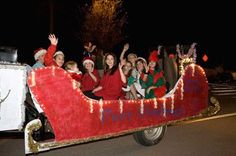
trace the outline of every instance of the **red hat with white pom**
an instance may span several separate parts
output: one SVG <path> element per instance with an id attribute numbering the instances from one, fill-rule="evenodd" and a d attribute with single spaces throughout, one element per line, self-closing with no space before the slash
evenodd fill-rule
<path id="1" fill-rule="evenodd" d="M 46 54 L 47 51 L 45 49 L 41 48 L 40 48 L 34 51 L 34 59 L 37 60 L 38 60 L 38 57 L 42 55 Z"/>
<path id="2" fill-rule="evenodd" d="M 90 57 L 85 57 L 82 62 L 84 67 L 85 63 L 90 63 L 94 65 L 94 62 L 92 58 Z"/>

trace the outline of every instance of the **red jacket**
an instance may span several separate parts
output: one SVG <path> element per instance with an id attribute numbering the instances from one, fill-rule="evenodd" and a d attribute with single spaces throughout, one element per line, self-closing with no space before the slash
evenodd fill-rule
<path id="1" fill-rule="evenodd" d="M 98 96 L 103 97 L 104 100 L 115 100 L 119 99 L 122 95 L 122 90 L 123 82 L 122 82 L 119 70 L 118 68 L 114 73 L 113 75 L 109 75 L 108 73 L 104 74 L 104 75 L 100 82 L 100 86 L 102 86 L 102 90 L 95 92 L 95 95 Z"/>
<path id="2" fill-rule="evenodd" d="M 77 74 L 77 72 L 69 71 L 68 72 L 72 78 L 78 82 L 81 82 L 82 78 L 82 72 L 78 72 Z"/>
<path id="3" fill-rule="evenodd" d="M 48 47 L 47 51 L 46 55 L 45 53 L 44 62 L 45 66 L 53 66 L 53 65 L 58 67 L 57 63 L 54 61 L 53 56 L 55 54 L 56 50 L 56 45 L 52 45 L 52 44 Z"/>
<path id="4" fill-rule="evenodd" d="M 86 74 L 85 72 L 82 78 L 81 85 L 82 86 L 81 89 L 83 91 L 90 91 L 94 89 L 99 84 L 100 78 L 98 73 L 97 70 L 94 69 L 93 72 L 92 72 L 97 79 L 97 82 L 95 82 L 89 74 L 89 73 L 86 72 Z"/>

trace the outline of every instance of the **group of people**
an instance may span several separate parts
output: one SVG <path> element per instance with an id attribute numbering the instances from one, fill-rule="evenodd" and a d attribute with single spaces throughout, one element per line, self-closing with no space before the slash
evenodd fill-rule
<path id="1" fill-rule="evenodd" d="M 106 100 L 143 99 L 160 98 L 166 94 L 169 88 L 170 89 L 174 87 L 170 85 L 170 81 L 166 78 L 174 78 L 177 82 L 177 76 L 173 74 L 178 72 L 169 72 L 169 76 L 165 74 L 168 73 L 170 67 L 176 68 L 176 64 L 167 66 L 163 63 L 173 58 L 172 54 L 167 57 L 166 61 L 161 58 L 165 55 L 162 47 L 160 46 L 156 49 L 150 51 L 148 59 L 142 57 L 138 57 L 135 53 L 126 54 L 129 49 L 129 43 L 124 44 L 122 51 L 119 58 L 112 52 L 110 52 L 103 54 L 103 51 L 98 49 L 92 42 L 85 43 L 82 62 L 83 70 L 79 69 L 80 65 L 76 61 L 72 60 L 65 61 L 65 56 L 63 52 L 57 50 L 58 38 L 54 34 L 50 34 L 48 38 L 50 42 L 50 46 L 46 49 L 42 48 L 35 50 L 34 55 L 35 63 L 30 69 L 32 70 L 49 66 L 54 66 L 59 67 L 67 71 L 71 78 L 75 80 L 81 90 L 87 97 L 98 100 L 101 99 Z M 95 49 L 100 52 L 100 55 L 95 55 L 94 52 Z M 164 65 L 168 71 L 163 72 Z M 43 119 L 45 118 L 43 113 L 40 113 Z M 97 63 L 95 66 L 95 62 L 99 62 L 99 70 Z"/>
<path id="2" fill-rule="evenodd" d="M 78 86 L 85 95 L 91 98 L 96 99 L 112 100 L 125 99 L 133 99 L 161 97 L 165 95 L 167 91 L 166 85 L 166 81 L 161 65 L 159 65 L 160 60 L 159 59 L 161 48 L 156 49 L 151 51 L 147 61 L 144 57 L 139 57 L 134 53 L 130 53 L 125 57 L 129 47 L 128 43 L 124 44 L 123 49 L 120 55 L 119 60 L 114 53 L 110 52 L 104 54 L 100 59 L 103 65 L 102 70 L 97 70 L 95 64 L 96 59 L 99 59 L 93 52 L 97 47 L 91 42 L 85 43 L 82 62 L 83 70 L 79 70 L 79 65 L 76 61 L 70 60 L 65 63 L 65 54 L 61 51 L 57 51 L 58 38 L 54 34 L 50 34 L 48 38 L 50 42 L 50 46 L 46 49 L 42 48 L 35 50 L 34 55 L 35 63 L 32 67 L 33 69 L 42 67 L 51 66 L 56 66 L 62 68 L 68 72 L 72 78 L 77 82 Z"/>

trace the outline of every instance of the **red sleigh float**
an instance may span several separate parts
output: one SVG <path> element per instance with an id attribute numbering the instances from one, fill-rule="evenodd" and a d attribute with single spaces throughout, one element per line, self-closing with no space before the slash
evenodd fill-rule
<path id="1" fill-rule="evenodd" d="M 204 70 L 198 65 L 192 64 L 187 66 L 173 89 L 162 98 L 131 100 L 94 100 L 84 96 L 80 89 L 76 87 L 74 80 L 62 69 L 55 67 L 48 67 L 39 69 L 32 71 L 28 78 L 28 85 L 34 98 L 43 110 L 49 121 L 53 129 L 55 136 L 54 140 L 39 142 L 32 139 L 32 132 L 40 127 L 41 123 L 40 120 L 36 119 L 28 123 L 25 129 L 25 147 L 26 153 L 33 153 L 85 142 L 122 135 L 123 134 L 137 132 L 148 129 L 167 125 L 174 122 L 183 120 L 198 115 L 208 107 L 208 82 Z"/>

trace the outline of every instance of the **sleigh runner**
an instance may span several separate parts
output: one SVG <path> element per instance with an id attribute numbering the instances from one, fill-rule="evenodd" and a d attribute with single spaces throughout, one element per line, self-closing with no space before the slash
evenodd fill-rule
<path id="1" fill-rule="evenodd" d="M 94 100 L 84 96 L 80 89 L 76 87 L 74 80 L 62 69 L 55 67 L 51 67 L 43 68 L 32 71 L 28 78 L 28 83 L 31 93 L 46 115 L 53 129 L 55 136 L 54 140 L 46 142 L 36 142 L 32 137 L 33 131 L 39 128 L 41 124 L 40 120 L 36 119 L 27 124 L 25 131 L 25 141 L 26 153 L 33 153 L 74 144 L 111 137 L 143 130 L 156 127 L 159 127 L 163 129 L 153 129 L 164 133 L 165 125 L 192 117 L 197 115 L 207 108 L 208 104 L 208 83 L 203 69 L 199 66 L 195 64 L 191 64 L 186 67 L 182 76 L 180 77 L 173 90 L 172 90 L 162 98 L 146 99 L 132 100 Z M 140 135 L 136 135 L 135 139 L 142 143 L 142 139 Z M 154 142 L 150 144 L 155 144 L 158 142 Z"/>

